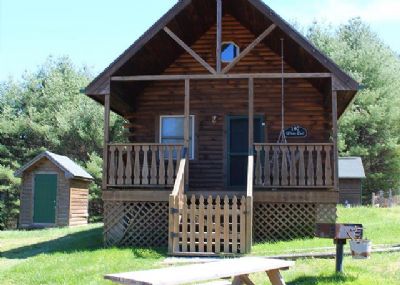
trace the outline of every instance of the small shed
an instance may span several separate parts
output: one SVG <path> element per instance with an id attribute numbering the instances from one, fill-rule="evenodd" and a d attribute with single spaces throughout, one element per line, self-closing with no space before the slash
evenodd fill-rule
<path id="1" fill-rule="evenodd" d="M 360 157 L 343 157 L 339 159 L 338 169 L 339 171 L 339 195 L 340 203 L 345 204 L 358 205 L 362 205 L 362 180 L 366 178 L 362 160 Z"/>
<path id="2" fill-rule="evenodd" d="M 89 186 L 93 178 L 81 167 L 67 157 L 45 151 L 26 164 L 15 173 L 15 176 L 21 177 L 20 210 L 19 224 L 21 228 L 40 226 L 40 227 L 63 226 L 75 226 L 87 224 L 88 216 L 88 206 Z"/>

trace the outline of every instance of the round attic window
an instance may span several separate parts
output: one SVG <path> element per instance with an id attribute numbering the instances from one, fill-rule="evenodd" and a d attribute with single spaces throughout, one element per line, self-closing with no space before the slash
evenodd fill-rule
<path id="1" fill-rule="evenodd" d="M 239 55 L 240 51 L 240 49 L 238 45 L 237 45 L 233 42 L 224 42 L 223 44 L 222 42 L 222 47 L 221 58 L 222 62 L 231 62 Z"/>

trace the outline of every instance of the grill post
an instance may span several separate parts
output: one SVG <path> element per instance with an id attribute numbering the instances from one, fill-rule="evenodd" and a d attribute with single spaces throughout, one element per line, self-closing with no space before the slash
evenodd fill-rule
<path id="1" fill-rule="evenodd" d="M 346 240 L 344 239 L 336 239 L 338 240 L 334 240 L 334 242 L 336 245 L 336 272 L 341 273 L 343 272 L 343 266 L 344 248 L 345 243 L 346 245 Z"/>

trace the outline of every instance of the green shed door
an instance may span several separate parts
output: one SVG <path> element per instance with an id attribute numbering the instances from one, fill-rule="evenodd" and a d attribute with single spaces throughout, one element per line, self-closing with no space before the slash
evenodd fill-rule
<path id="1" fill-rule="evenodd" d="M 55 224 L 55 210 L 56 206 L 57 186 L 57 174 L 36 174 L 34 180 L 34 210 L 33 223 Z"/>

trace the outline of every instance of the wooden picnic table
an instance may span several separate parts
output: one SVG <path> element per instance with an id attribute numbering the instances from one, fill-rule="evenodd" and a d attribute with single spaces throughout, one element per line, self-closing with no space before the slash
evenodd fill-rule
<path id="1" fill-rule="evenodd" d="M 233 281 L 223 281 L 211 283 L 201 283 L 204 284 L 218 284 L 223 285 L 227 284 L 238 285 L 240 284 L 255 285 L 249 278 L 249 274 L 261 272 L 265 272 L 273 285 L 284 285 L 285 283 L 280 273 L 280 270 L 286 270 L 293 266 L 295 262 L 275 259 L 270 259 L 259 257 L 243 257 L 245 258 L 229 259 L 201 264 L 172 267 L 150 270 L 106 275 L 104 278 L 121 284 L 144 285 L 175 285 L 192 283 L 197 284 L 210 280 L 220 279 L 224 279 L 233 277 Z"/>

